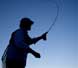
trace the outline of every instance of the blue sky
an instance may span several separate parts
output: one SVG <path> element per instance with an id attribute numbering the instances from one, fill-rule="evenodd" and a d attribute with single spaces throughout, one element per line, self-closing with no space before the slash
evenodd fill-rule
<path id="1" fill-rule="evenodd" d="M 42 41 L 44 40 L 39 41 L 36 45 L 33 45 L 30 47 L 37 51 L 41 54 L 41 58 L 40 59 L 34 58 L 30 53 L 28 56 L 27 63 L 27 67 L 25 68 L 78 68 L 78 27 L 77 18 L 78 12 L 77 14 L 78 8 L 78 1 L 76 0 L 0 0 L 0 59 L 2 55 L 4 50 L 8 44 L 11 34 L 14 30 L 18 29 L 19 25 L 19 22 L 22 17 L 27 17 L 31 18 L 34 22 L 34 26 L 33 24 L 31 32 L 29 32 L 29 35 L 32 37 L 38 36 L 45 32 L 50 26 L 54 19 L 56 15 L 57 9 L 54 2 L 57 2 L 60 8 L 59 15 L 55 25 L 54 26 L 48 34 L 47 37 L 47 41 Z M 1 68 L 1 59 L 0 61 L 0 68 Z"/>

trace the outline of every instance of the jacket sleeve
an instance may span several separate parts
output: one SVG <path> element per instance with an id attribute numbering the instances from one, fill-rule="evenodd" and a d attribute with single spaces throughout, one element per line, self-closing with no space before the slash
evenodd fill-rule
<path id="1" fill-rule="evenodd" d="M 21 31 L 17 31 L 14 36 L 14 43 L 17 47 L 21 48 L 25 48 L 26 50 L 29 46 L 24 42 L 24 33 Z"/>
<path id="2" fill-rule="evenodd" d="M 43 38 L 40 36 L 32 39 L 34 44 L 35 44 L 40 40 Z"/>
<path id="3" fill-rule="evenodd" d="M 25 43 L 29 44 L 27 45 L 36 44 L 39 40 L 43 39 L 41 37 L 31 38 L 27 35 L 27 37 L 25 39 Z"/>

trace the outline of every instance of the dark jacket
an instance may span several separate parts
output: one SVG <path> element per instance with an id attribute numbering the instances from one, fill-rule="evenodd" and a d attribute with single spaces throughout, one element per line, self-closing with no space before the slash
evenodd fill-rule
<path id="1" fill-rule="evenodd" d="M 17 60 L 18 61 L 19 60 L 24 62 L 22 63 L 26 63 L 27 55 L 28 54 L 30 50 L 28 49 L 30 49 L 28 44 L 26 44 L 26 38 L 27 40 L 31 39 L 28 35 L 28 33 L 21 29 L 17 29 L 19 30 L 14 31 L 11 36 L 8 47 L 7 47 L 5 51 L 5 55 L 3 55 L 2 59 L 3 61 L 5 57 L 7 61 L 8 59 L 11 60 Z M 30 42 L 30 41 L 29 40 L 29 42 Z"/>

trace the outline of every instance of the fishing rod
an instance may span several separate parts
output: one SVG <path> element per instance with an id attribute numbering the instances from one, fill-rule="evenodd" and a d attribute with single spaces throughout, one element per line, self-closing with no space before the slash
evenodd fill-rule
<path id="1" fill-rule="evenodd" d="M 54 2 L 56 6 L 57 10 L 56 16 L 55 16 L 54 20 L 49 28 L 46 32 L 46 33 L 50 32 L 52 28 L 55 24 L 58 18 L 59 14 L 59 5 L 56 3 L 58 2 Z"/>
<path id="2" fill-rule="evenodd" d="M 54 2 L 56 6 L 57 10 L 56 16 L 55 16 L 54 20 L 49 28 L 44 34 L 48 34 L 51 30 L 52 28 L 55 24 L 58 18 L 59 14 L 59 4 L 58 6 L 57 2 Z M 42 38 L 45 40 L 46 40 L 46 37 Z"/>

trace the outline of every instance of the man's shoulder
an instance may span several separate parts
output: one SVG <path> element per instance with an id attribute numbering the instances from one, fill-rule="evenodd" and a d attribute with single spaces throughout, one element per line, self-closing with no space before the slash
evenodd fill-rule
<path id="1" fill-rule="evenodd" d="M 12 33 L 17 34 L 23 34 L 23 30 L 19 29 L 16 30 Z"/>
<path id="2" fill-rule="evenodd" d="M 18 29 L 13 32 L 23 32 L 23 30 L 22 29 Z"/>

